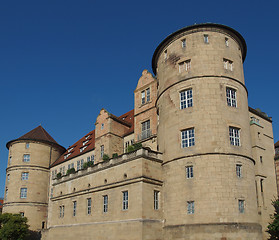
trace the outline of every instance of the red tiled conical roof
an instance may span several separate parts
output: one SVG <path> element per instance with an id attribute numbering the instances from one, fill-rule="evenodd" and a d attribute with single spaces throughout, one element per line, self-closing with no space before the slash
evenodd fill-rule
<path id="1" fill-rule="evenodd" d="M 6 144 L 7 148 L 9 149 L 10 144 L 15 141 L 22 140 L 29 140 L 38 141 L 51 144 L 51 145 L 55 145 L 60 148 L 62 148 L 63 151 L 65 151 L 65 148 L 57 143 L 41 125 L 32 130 L 20 137 L 14 140 L 10 141 Z"/>

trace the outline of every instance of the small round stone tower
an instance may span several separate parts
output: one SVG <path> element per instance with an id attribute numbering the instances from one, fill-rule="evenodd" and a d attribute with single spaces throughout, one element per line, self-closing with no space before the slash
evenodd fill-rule
<path id="1" fill-rule="evenodd" d="M 38 127 L 19 138 L 8 142 L 6 146 L 9 150 L 9 155 L 8 164 L 6 172 L 6 185 L 3 212 L 15 213 L 19 213 L 28 218 L 28 224 L 30 225 L 30 229 L 36 231 L 46 227 L 48 202 L 49 180 L 49 167 L 65 150 L 65 148 L 59 145 L 46 131 L 43 127 L 39 126 Z"/>
<path id="2" fill-rule="evenodd" d="M 166 239 L 262 239 L 261 226 L 258 222 L 256 198 L 254 161 L 252 158 L 247 95 L 247 90 L 244 83 L 243 64 L 246 54 L 246 43 L 242 36 L 235 30 L 223 25 L 209 23 L 194 25 L 181 29 L 167 37 L 157 48 L 153 56 L 152 64 L 153 70 L 158 80 L 158 96 L 156 106 L 159 117 L 158 136 L 158 150 L 163 153 L 164 189 L 164 235 Z"/>

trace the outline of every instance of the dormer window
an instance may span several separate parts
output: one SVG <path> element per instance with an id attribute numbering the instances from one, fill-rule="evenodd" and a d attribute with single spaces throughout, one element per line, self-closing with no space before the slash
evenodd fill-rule
<path id="1" fill-rule="evenodd" d="M 89 141 L 90 140 L 87 140 L 83 142 L 83 146 L 87 144 Z"/>
<path id="2" fill-rule="evenodd" d="M 88 135 L 85 137 L 85 141 L 86 140 L 92 135 Z"/>
<path id="3" fill-rule="evenodd" d="M 71 154 L 72 153 L 67 153 L 69 154 L 64 155 L 64 159 L 67 159 Z"/>
<path id="4" fill-rule="evenodd" d="M 72 151 L 74 148 L 75 147 L 70 147 L 72 148 L 68 149 L 68 153 Z"/>
<path id="5" fill-rule="evenodd" d="M 83 152 L 87 147 L 88 146 L 83 146 L 85 147 L 80 148 L 80 152 Z"/>

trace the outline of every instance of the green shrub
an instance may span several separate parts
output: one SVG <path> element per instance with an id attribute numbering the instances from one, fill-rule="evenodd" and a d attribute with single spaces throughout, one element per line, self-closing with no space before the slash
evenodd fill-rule
<path id="1" fill-rule="evenodd" d="M 82 169 L 87 169 L 88 167 L 88 162 L 85 162 L 83 165 Z"/>
<path id="2" fill-rule="evenodd" d="M 103 159 L 104 161 L 108 161 L 110 159 L 108 155 L 107 154 L 103 154 Z"/>
<path id="3" fill-rule="evenodd" d="M 56 177 L 58 178 L 56 179 L 61 179 L 62 177 L 62 175 L 60 171 L 59 173 L 57 173 Z"/>
<path id="4" fill-rule="evenodd" d="M 87 161 L 87 166 L 89 167 L 93 167 L 94 166 L 94 162 L 93 161 L 89 161 L 88 163 Z"/>
<path id="5" fill-rule="evenodd" d="M 112 156 L 112 158 L 117 158 L 118 157 L 118 153 L 113 153 Z"/>
<path id="6" fill-rule="evenodd" d="M 70 168 L 69 170 L 68 168 L 66 175 L 68 175 L 76 172 L 75 169 L 76 168 Z"/>
<path id="7" fill-rule="evenodd" d="M 128 153 L 134 151 L 135 151 L 142 148 L 142 144 L 140 143 L 135 143 L 135 144 L 128 146 L 127 151 Z"/>

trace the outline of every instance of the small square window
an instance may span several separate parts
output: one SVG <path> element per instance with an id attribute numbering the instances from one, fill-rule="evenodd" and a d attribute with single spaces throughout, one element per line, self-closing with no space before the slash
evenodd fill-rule
<path id="1" fill-rule="evenodd" d="M 24 212 L 20 212 L 21 217 L 24 217 Z"/>
<path id="2" fill-rule="evenodd" d="M 29 176 L 29 173 L 27 172 L 23 172 L 21 175 L 21 180 L 28 180 Z"/>
<path id="3" fill-rule="evenodd" d="M 23 158 L 23 162 L 30 162 L 30 154 L 24 154 Z"/>
<path id="4" fill-rule="evenodd" d="M 190 214 L 194 214 L 195 210 L 194 205 L 194 201 L 188 201 L 187 204 L 187 213 Z"/>
<path id="5" fill-rule="evenodd" d="M 185 71 L 188 72 L 190 70 L 191 66 L 191 61 L 189 58 L 189 60 L 182 62 L 181 61 L 178 65 L 179 69 L 179 73 L 181 73 Z"/>

